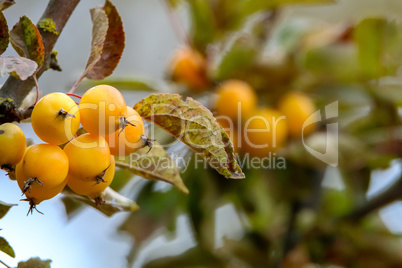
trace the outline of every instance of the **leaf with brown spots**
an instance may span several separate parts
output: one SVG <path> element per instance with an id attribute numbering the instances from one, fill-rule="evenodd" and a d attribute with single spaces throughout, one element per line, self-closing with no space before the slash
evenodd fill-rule
<path id="1" fill-rule="evenodd" d="M 235 158 L 233 146 L 228 136 L 209 110 L 200 103 L 188 97 L 184 101 L 181 96 L 177 94 L 152 94 L 147 97 L 136 104 L 134 108 L 144 119 L 153 123 L 159 126 L 187 145 L 197 153 L 204 157 L 207 162 L 221 174 L 227 178 L 240 179 L 245 177 Z"/>
<path id="2" fill-rule="evenodd" d="M 12 45 L 17 52 L 20 56 L 28 58 L 36 62 L 40 68 L 44 61 L 45 52 L 42 38 L 37 28 L 27 16 L 23 16 L 10 32 L 10 40 Z"/>
<path id="3" fill-rule="evenodd" d="M 174 161 L 159 143 L 153 141 L 152 149 L 149 149 L 149 147 L 145 147 L 140 149 L 134 153 L 124 159 L 124 162 L 116 160 L 116 166 L 130 170 L 133 173 L 147 179 L 164 181 L 173 185 L 185 194 L 189 194 L 189 191 L 183 182 L 180 176 L 180 172 Z"/>

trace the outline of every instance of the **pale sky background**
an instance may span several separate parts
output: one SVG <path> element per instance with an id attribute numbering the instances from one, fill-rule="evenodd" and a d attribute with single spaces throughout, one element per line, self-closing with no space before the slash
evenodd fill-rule
<path id="1" fill-rule="evenodd" d="M 37 256 L 43 259 L 53 259 L 53 268 L 125 267 L 125 258 L 132 244 L 131 237 L 116 234 L 115 230 L 128 214 L 120 213 L 111 218 L 107 218 L 90 207 L 68 222 L 66 218 L 63 205 L 58 198 L 43 202 L 38 208 L 45 216 L 35 213 L 26 218 L 28 204 L 19 201 L 21 197 L 20 191 L 16 183 L 5 177 L 5 173 L 0 170 L 0 201 L 18 204 L 0 222 L 0 236 L 4 236 L 13 247 L 16 253 L 15 260 L 0 252 L 0 259 L 12 266 L 16 266 L 18 261 Z M 167 16 L 161 0 L 118 0 L 114 2 L 122 17 L 126 34 L 126 47 L 121 61 L 115 72 L 114 77 L 138 76 L 158 81 L 162 78 L 170 54 L 179 44 Z M 85 67 L 90 48 L 92 26 L 88 9 L 103 4 L 104 1 L 86 0 L 81 1 L 61 35 L 56 46 L 59 52 L 59 62 L 64 72 L 47 71 L 39 81 L 41 90 L 47 92 L 68 90 Z M 366 15 L 383 15 L 399 17 L 402 11 L 402 0 L 345 0 L 334 6 L 310 7 L 298 7 L 287 10 L 283 17 L 287 19 L 297 17 L 317 17 L 334 23 L 342 21 L 358 21 Z M 4 12 L 10 28 L 17 22 L 20 16 L 27 15 L 32 21 L 37 22 L 45 8 L 48 1 L 16 0 L 17 4 Z M 179 238 L 169 244 L 169 250 L 184 250 L 194 245 L 187 218 L 183 215 L 179 220 Z M 220 208 L 219 218 L 229 219 L 233 227 L 225 234 L 235 239 L 241 238 L 240 221 L 229 204 Z M 382 217 L 392 219 L 388 225 L 401 234 L 402 227 L 394 222 L 402 222 L 402 203 L 396 203 L 380 212 Z M 161 237 L 156 240 L 140 255 L 135 267 L 141 267 L 141 263 L 154 251 L 168 253 L 165 246 L 167 242 L 165 238 Z M 378 173 L 370 189 L 370 193 L 382 187 L 379 179 L 387 177 L 391 180 L 396 171 L 394 166 L 389 174 Z M 29 125 L 21 125 L 27 136 L 39 143 L 39 139 L 34 135 Z M 128 104 L 132 106 L 140 98 L 132 93 L 124 96 L 129 99 Z M 181 7 L 182 20 L 186 21 L 186 17 Z M 217 236 L 216 245 L 220 246 L 221 240 Z M 10 48 L 5 55 L 13 54 Z M 161 229 L 160 234 L 165 233 Z M 222 224 L 217 222 L 218 227 Z M 163 251 L 158 251 L 162 247 Z"/>

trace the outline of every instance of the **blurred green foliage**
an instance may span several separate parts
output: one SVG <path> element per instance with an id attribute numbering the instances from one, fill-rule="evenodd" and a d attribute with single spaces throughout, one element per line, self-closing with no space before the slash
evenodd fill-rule
<path id="1" fill-rule="evenodd" d="M 189 216 L 197 246 L 179 255 L 151 260 L 145 267 L 312 267 L 308 265 L 352 267 L 401 267 L 402 260 L 397 252 L 402 248 L 398 237 L 387 230 L 375 211 L 383 206 L 398 199 L 394 192 L 400 190 L 398 185 L 379 194 L 379 198 L 368 202 L 366 197 L 372 170 L 401 164 L 392 161 L 402 156 L 401 120 L 402 86 L 398 73 L 402 63 L 402 26 L 398 21 L 383 17 L 368 17 L 355 24 L 348 22 L 339 25 L 321 24 L 309 19 L 280 20 L 282 9 L 288 4 L 336 4 L 331 1 L 240 1 L 189 0 L 178 1 L 178 5 L 186 7 L 190 16 L 191 29 L 188 35 L 190 45 L 208 58 L 208 77 L 217 84 L 228 79 L 241 79 L 247 81 L 257 91 L 260 106 L 275 107 L 279 98 L 289 91 L 301 91 L 311 97 L 319 109 L 338 100 L 339 113 L 337 118 L 319 123 L 314 134 L 308 137 L 309 144 L 325 144 L 326 123 L 339 123 L 339 165 L 335 169 L 339 174 L 339 188 L 323 184 L 323 180 L 334 182 L 334 176 L 327 172 L 328 166 L 310 155 L 305 149 L 301 140 L 291 139 L 280 154 L 286 158 L 286 169 L 258 169 L 242 167 L 247 179 L 240 181 L 227 181 L 210 169 L 194 168 L 194 158 L 187 166 L 183 179 L 190 192 L 189 196 L 181 196 L 177 189 L 169 188 L 161 192 L 154 189 L 151 181 L 141 189 L 137 200 L 144 210 L 130 216 L 121 228 L 136 240 L 128 260 L 133 263 L 142 244 L 160 227 L 167 227 L 172 237 L 176 234 L 175 221 L 179 215 L 185 214 Z M 215 237 L 222 235 L 216 228 L 216 210 L 225 204 L 232 204 L 241 220 L 243 235 L 241 239 L 224 238 L 223 246 L 216 248 Z M 212 85 L 205 95 L 212 97 L 215 89 Z M 200 96 L 189 89 L 185 94 Z"/>

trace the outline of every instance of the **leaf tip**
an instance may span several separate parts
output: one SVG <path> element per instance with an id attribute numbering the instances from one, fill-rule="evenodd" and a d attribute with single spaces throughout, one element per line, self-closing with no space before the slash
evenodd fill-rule
<path id="1" fill-rule="evenodd" d="M 135 202 L 132 202 L 132 203 L 129 210 L 132 212 L 134 212 L 140 210 L 140 206 Z"/>
<path id="2" fill-rule="evenodd" d="M 189 190 L 184 183 L 180 181 L 181 182 L 176 183 L 175 185 L 179 190 L 185 194 L 189 194 Z"/>

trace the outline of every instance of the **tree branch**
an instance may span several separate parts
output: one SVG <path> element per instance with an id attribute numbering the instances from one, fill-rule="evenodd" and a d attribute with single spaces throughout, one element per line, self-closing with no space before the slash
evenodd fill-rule
<path id="1" fill-rule="evenodd" d="M 402 198 L 402 174 L 400 174 L 400 177 L 384 191 L 373 198 L 360 207 L 356 209 L 347 215 L 341 218 L 341 220 L 352 221 L 352 222 L 361 220 L 365 216 L 372 212 L 377 210 L 393 202 Z"/>
<path id="2" fill-rule="evenodd" d="M 43 39 L 45 50 L 45 60 L 43 65 L 39 69 L 36 74 L 37 79 L 49 68 L 51 56 L 51 53 L 57 40 L 69 18 L 76 7 L 80 0 L 50 0 L 47 7 L 40 20 L 47 18 L 51 18 L 54 22 L 59 35 L 44 31 L 39 26 L 38 28 Z M 14 108 L 19 107 L 24 99 L 35 85 L 35 80 L 31 77 L 23 81 L 10 75 L 0 90 L 0 98 L 13 100 Z M 0 124 L 6 122 L 15 121 L 19 121 L 19 118 L 8 116 L 14 112 L 12 111 L 2 109 L 3 103 L 0 103 L 0 111 L 5 112 L 4 114 L 0 114 Z"/>
<path id="3" fill-rule="evenodd" d="M 10 268 L 11 268 L 11 267 L 4 263 L 4 262 L 0 260 L 0 263 L 4 265 L 5 267 Z"/>

